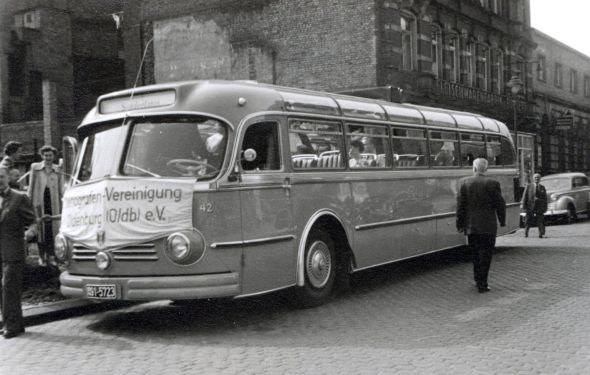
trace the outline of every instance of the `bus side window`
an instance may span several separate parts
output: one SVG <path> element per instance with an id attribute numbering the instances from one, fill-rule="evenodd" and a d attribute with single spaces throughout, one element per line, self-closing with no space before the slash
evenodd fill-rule
<path id="1" fill-rule="evenodd" d="M 420 129 L 400 128 L 393 128 L 392 139 L 394 168 L 403 168 L 424 167 L 428 166 L 427 151 L 427 140 L 425 130 Z"/>
<path id="2" fill-rule="evenodd" d="M 279 146 L 278 124 L 273 122 L 264 122 L 249 126 L 244 136 L 241 150 L 242 154 L 246 149 L 253 149 L 256 153 L 256 158 L 251 161 L 247 161 L 242 156 L 241 165 L 243 170 L 248 171 L 257 170 L 278 170 L 281 168 Z"/>

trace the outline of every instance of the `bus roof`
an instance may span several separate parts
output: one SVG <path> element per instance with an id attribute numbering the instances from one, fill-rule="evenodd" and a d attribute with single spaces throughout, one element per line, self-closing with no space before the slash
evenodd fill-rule
<path id="1" fill-rule="evenodd" d="M 78 129 L 79 131 L 93 124 L 113 121 L 131 116 L 179 113 L 199 113 L 213 115 L 226 120 L 235 125 L 248 115 L 259 112 L 277 111 L 339 116 L 352 119 L 381 120 L 405 124 L 427 125 L 450 128 L 494 132 L 510 136 L 507 127 L 499 121 L 472 113 L 408 104 L 402 104 L 378 100 L 256 83 L 251 81 L 185 81 L 146 86 L 110 93 L 99 97 L 96 105 L 84 119 Z"/>

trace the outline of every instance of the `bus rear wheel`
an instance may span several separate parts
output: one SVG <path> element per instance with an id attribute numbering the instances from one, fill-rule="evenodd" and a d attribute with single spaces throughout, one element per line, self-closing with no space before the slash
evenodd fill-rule
<path id="1" fill-rule="evenodd" d="M 307 240 L 304 261 L 304 275 L 305 279 L 304 286 L 297 289 L 299 301 L 303 307 L 313 307 L 318 306 L 324 303 L 331 293 L 334 285 L 336 269 L 336 262 L 334 246 L 334 242 L 328 234 L 322 231 L 313 231 Z"/>

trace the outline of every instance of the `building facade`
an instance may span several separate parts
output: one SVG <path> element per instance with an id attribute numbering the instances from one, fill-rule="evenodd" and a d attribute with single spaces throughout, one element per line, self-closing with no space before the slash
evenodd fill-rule
<path id="1" fill-rule="evenodd" d="M 590 57 L 583 54 L 537 30 L 533 30 L 532 34 L 537 46 L 534 52 L 533 59 L 536 66 L 533 85 L 534 111 L 537 118 L 541 119 L 537 132 L 537 163 L 541 168 L 542 174 L 547 174 L 565 171 L 590 171 Z"/>
<path id="2" fill-rule="evenodd" d="M 0 57 L 0 115 L 5 129 L 43 119 L 52 103 L 45 101 L 43 81 L 54 82 L 56 117 L 74 125 L 94 103 L 98 95 L 124 87 L 182 80 L 205 79 L 237 79 L 334 92 L 340 92 L 476 112 L 499 119 L 520 132 L 537 134 L 536 151 L 560 149 L 576 140 L 574 133 L 556 133 L 547 126 L 562 110 L 557 101 L 547 101 L 550 97 L 561 98 L 563 107 L 573 110 L 579 129 L 585 128 L 584 106 L 587 71 L 573 67 L 581 82 L 571 97 L 539 85 L 537 56 L 544 41 L 530 26 L 530 4 L 529 0 L 313 0 L 129 0 L 125 1 L 9 0 L 1 3 Z M 575 150 L 567 157 L 537 152 L 534 161 L 545 172 L 583 168 L 589 156 Z M 523 84 L 515 95 L 508 84 L 515 75 Z M 546 51 L 547 65 L 554 56 Z M 0 131 L 0 143 L 7 139 Z M 569 69 L 562 79 L 567 82 Z M 554 103 L 548 111 L 544 105 Z"/>
<path id="3" fill-rule="evenodd" d="M 111 15 L 121 10 L 122 1 L 109 1 L 91 0 L 79 1 L 57 0 L 3 0 L 0 4 L 0 144 L 10 140 L 18 140 L 24 143 L 24 151 L 30 158 L 35 154 L 36 148 L 49 141 L 59 147 L 61 135 L 72 133 L 78 120 L 95 104 L 96 95 L 125 87 L 122 38 Z"/>
<path id="4" fill-rule="evenodd" d="M 476 112 L 496 118 L 507 123 L 514 129 L 514 118 L 520 131 L 535 130 L 537 121 L 532 112 L 533 99 L 531 87 L 534 72 L 530 63 L 535 45 L 531 35 L 529 0 L 366 0 L 325 2 L 316 0 L 180 0 L 163 4 L 157 0 L 135 0 L 128 2 L 124 10 L 124 32 L 127 82 L 144 84 L 197 79 L 242 79 L 295 87 L 361 95 Z M 508 84 L 513 76 L 518 76 L 524 85 L 517 96 L 512 95 Z"/>

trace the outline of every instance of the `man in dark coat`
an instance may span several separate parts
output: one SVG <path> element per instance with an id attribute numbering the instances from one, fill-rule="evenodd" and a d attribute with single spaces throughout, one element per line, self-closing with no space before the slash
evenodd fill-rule
<path id="1" fill-rule="evenodd" d="M 525 226 L 525 237 L 528 237 L 530 227 L 536 223 L 539 230 L 539 238 L 543 238 L 545 234 L 544 214 L 547 210 L 548 201 L 547 194 L 545 187 L 540 184 L 540 174 L 534 174 L 533 178 L 533 182 L 527 185 L 522 196 L 521 207 L 526 213 Z"/>
<path id="2" fill-rule="evenodd" d="M 488 274 L 495 245 L 497 230 L 497 220 L 504 228 L 506 216 L 506 205 L 501 193 L 501 188 L 499 182 L 483 175 L 487 170 L 488 164 L 487 160 L 482 158 L 476 158 L 473 163 L 474 176 L 460 179 L 457 197 L 457 229 L 467 235 L 473 262 L 475 283 L 480 293 L 488 292 Z"/>
<path id="3" fill-rule="evenodd" d="M 5 167 L 0 166 L 0 249 L 2 285 L 0 292 L 0 305 L 4 327 L 3 334 L 5 338 L 12 338 L 24 332 L 21 302 L 25 254 L 24 245 L 24 237 L 31 241 L 35 234 L 29 231 L 25 234 L 25 229 L 35 221 L 35 215 L 30 201 L 25 193 L 13 190 L 8 186 L 9 172 Z"/>

